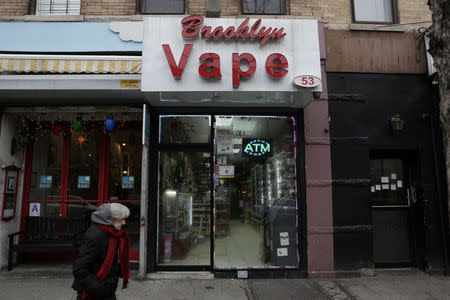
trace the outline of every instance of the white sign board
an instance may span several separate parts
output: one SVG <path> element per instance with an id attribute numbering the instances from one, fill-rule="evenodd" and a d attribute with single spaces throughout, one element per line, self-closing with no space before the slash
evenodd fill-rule
<path id="1" fill-rule="evenodd" d="M 204 26 L 209 26 L 212 33 L 216 29 L 228 33 L 235 36 L 231 38 L 206 38 L 203 34 L 191 39 L 185 39 L 182 35 L 182 18 L 173 18 L 153 16 L 144 18 L 144 27 L 142 85 L 142 92 L 206 92 L 210 91 L 219 92 L 253 91 L 268 92 L 303 92 L 322 91 L 322 85 L 308 88 L 293 85 L 294 78 L 303 75 L 310 75 L 321 80 L 321 73 L 318 26 L 317 20 L 279 19 L 261 19 L 257 32 L 261 31 L 262 27 L 282 29 L 285 36 L 268 40 L 262 45 L 260 38 L 236 38 L 237 32 L 244 22 L 250 29 L 259 21 L 251 18 L 246 24 L 244 18 L 204 18 L 202 24 L 197 26 L 200 33 Z M 253 57 L 256 64 L 256 68 L 253 74 L 247 78 L 241 78 L 238 87 L 233 80 L 233 53 L 240 55 L 247 53 Z M 200 75 L 200 67 L 204 62 L 200 58 L 205 53 L 219 59 L 220 77 L 206 79 Z M 287 60 L 286 74 L 280 78 L 272 78 L 267 68 L 267 62 L 271 54 L 280 54 Z M 182 72 L 175 77 L 168 63 L 171 59 Z M 187 56 L 184 67 L 180 62 L 183 52 Z M 244 73 L 249 67 L 242 64 L 241 68 Z"/>
<path id="2" fill-rule="evenodd" d="M 39 203 L 30 203 L 29 208 L 29 216 L 40 216 L 40 208 L 41 204 Z"/>

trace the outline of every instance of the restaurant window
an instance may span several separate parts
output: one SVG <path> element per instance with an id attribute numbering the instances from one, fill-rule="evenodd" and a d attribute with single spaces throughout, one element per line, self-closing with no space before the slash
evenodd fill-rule
<path id="1" fill-rule="evenodd" d="M 245 14 L 286 14 L 286 9 L 285 0 L 242 0 L 241 4 L 242 6 L 242 13 Z"/>
<path id="2" fill-rule="evenodd" d="M 185 11 L 185 1 L 183 0 L 172 0 L 168 1 L 164 0 L 144 0 L 143 2 L 142 13 L 155 14 L 183 14 Z"/>
<path id="3" fill-rule="evenodd" d="M 394 12 L 396 8 L 395 0 L 352 0 L 353 10 L 353 22 L 358 23 L 395 23 Z"/>
<path id="4" fill-rule="evenodd" d="M 141 173 L 142 151 L 141 141 L 142 139 L 141 129 L 142 125 L 140 122 L 135 126 L 125 123 L 124 128 L 117 129 L 112 132 L 110 136 L 109 151 L 110 155 L 109 159 L 108 182 L 108 202 L 118 202 L 126 206 L 130 209 L 131 213 L 127 221 L 127 228 L 130 238 L 130 247 L 132 259 L 137 259 L 139 250 L 140 216 L 141 182 Z"/>
<path id="5" fill-rule="evenodd" d="M 80 11 L 81 1 L 79 0 L 38 0 L 36 7 L 36 14 L 39 15 L 79 15 Z"/>

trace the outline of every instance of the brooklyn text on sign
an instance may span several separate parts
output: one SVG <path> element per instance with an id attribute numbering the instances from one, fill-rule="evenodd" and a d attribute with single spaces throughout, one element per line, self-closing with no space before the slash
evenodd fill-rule
<path id="1" fill-rule="evenodd" d="M 259 27 L 262 22 L 260 18 L 251 26 L 247 25 L 250 19 L 246 18 L 236 29 L 235 26 L 230 26 L 225 29 L 221 26 L 218 26 L 214 29 L 210 26 L 205 25 L 200 28 L 204 21 L 203 16 L 189 16 L 182 19 L 181 23 L 183 27 L 182 36 L 187 39 L 192 39 L 201 36 L 206 39 L 217 39 L 224 38 L 229 40 L 233 38 L 240 39 L 259 39 L 262 47 L 269 39 L 276 40 L 282 39 L 286 34 L 283 26 L 279 29 L 270 27 L 266 28 L 265 26 Z"/>

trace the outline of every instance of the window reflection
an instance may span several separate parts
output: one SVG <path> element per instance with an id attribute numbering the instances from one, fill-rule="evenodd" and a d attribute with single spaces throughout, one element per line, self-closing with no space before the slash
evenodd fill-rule
<path id="1" fill-rule="evenodd" d="M 60 200 L 60 185 L 61 177 L 60 177 L 63 153 L 63 142 L 64 138 L 62 134 L 55 136 L 50 130 L 46 130 L 41 133 L 39 137 L 35 139 L 33 147 L 33 154 L 30 190 L 30 200 Z"/>
<path id="2" fill-rule="evenodd" d="M 69 179 L 68 198 L 72 198 L 76 197 L 76 200 L 94 200 L 98 199 L 98 188 L 99 166 L 99 150 L 101 141 L 101 137 L 100 133 L 94 132 L 73 132 L 71 140 L 69 171 Z"/>
<path id="3" fill-rule="evenodd" d="M 108 187 L 109 191 L 109 200 L 140 200 L 141 184 L 141 163 L 142 157 L 141 134 L 141 130 L 116 130 L 111 134 L 110 153 L 109 176 L 109 183 Z"/>

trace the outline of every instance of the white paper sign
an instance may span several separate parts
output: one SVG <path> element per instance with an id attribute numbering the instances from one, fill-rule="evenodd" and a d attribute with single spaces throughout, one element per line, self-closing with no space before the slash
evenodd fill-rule
<path id="1" fill-rule="evenodd" d="M 396 180 L 397 179 L 397 175 L 394 173 L 392 174 L 391 175 L 391 179 Z"/>
<path id="2" fill-rule="evenodd" d="M 232 131 L 226 130 L 217 130 L 217 153 L 220 154 L 233 154 L 233 135 Z"/>
<path id="3" fill-rule="evenodd" d="M 237 277 L 240 278 L 248 278 L 248 271 L 246 270 L 238 270 L 237 273 Z"/>
<path id="4" fill-rule="evenodd" d="M 277 248 L 277 256 L 288 256 L 288 249 L 286 248 Z"/>
<path id="5" fill-rule="evenodd" d="M 280 245 L 283 246 L 288 246 L 289 244 L 289 233 L 287 232 L 280 232 Z"/>
<path id="6" fill-rule="evenodd" d="M 397 180 L 397 186 L 398 188 L 402 188 L 403 187 L 402 182 L 400 179 L 398 182 Z"/>
<path id="7" fill-rule="evenodd" d="M 381 183 L 389 183 L 389 177 L 385 176 L 387 177 L 381 177 Z"/>
<path id="8" fill-rule="evenodd" d="M 29 210 L 29 216 L 40 216 L 40 205 L 42 204 L 38 203 L 30 203 Z"/>
<path id="9" fill-rule="evenodd" d="M 381 185 L 375 185 L 375 190 L 380 191 L 381 191 Z"/>
<path id="10" fill-rule="evenodd" d="M 375 186 L 371 186 L 371 192 L 374 193 L 375 191 Z"/>
<path id="11" fill-rule="evenodd" d="M 389 189 L 394 190 L 398 189 L 395 187 L 397 187 L 396 184 L 391 184 L 391 188 Z"/>
<path id="12" fill-rule="evenodd" d="M 234 176 L 234 165 L 219 165 L 219 178 L 233 178 Z"/>
<path id="13" fill-rule="evenodd" d="M 382 187 L 383 190 L 389 190 L 389 184 L 383 184 Z"/>

